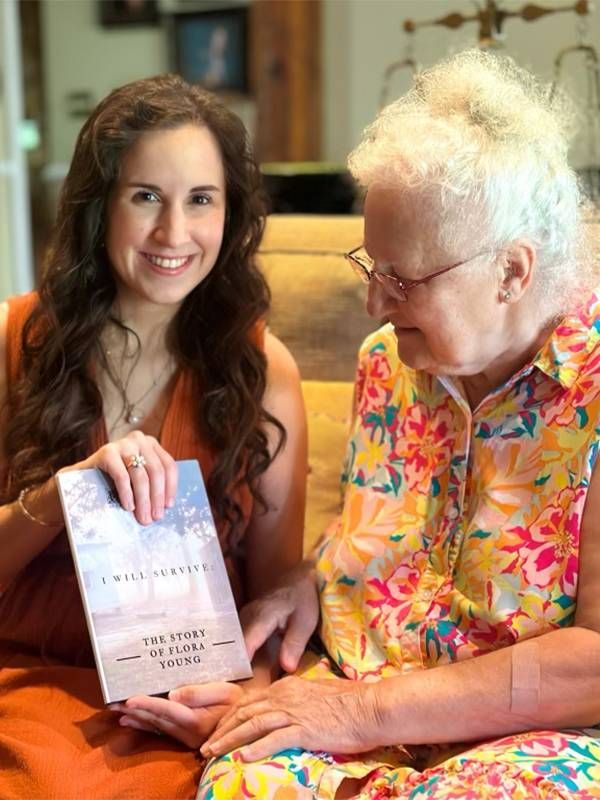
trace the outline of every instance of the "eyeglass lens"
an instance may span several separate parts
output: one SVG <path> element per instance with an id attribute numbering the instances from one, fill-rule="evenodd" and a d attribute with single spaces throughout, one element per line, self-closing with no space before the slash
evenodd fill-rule
<path id="1" fill-rule="evenodd" d="M 347 257 L 353 270 L 363 283 L 369 283 L 371 276 L 371 272 L 369 268 L 358 259 L 354 256 L 350 256 Z"/>
<path id="2" fill-rule="evenodd" d="M 402 302 L 406 302 L 407 298 L 406 290 L 401 287 L 396 279 L 392 276 L 372 271 L 371 272 L 371 277 L 377 281 L 385 290 L 389 294 L 396 299 Z"/>

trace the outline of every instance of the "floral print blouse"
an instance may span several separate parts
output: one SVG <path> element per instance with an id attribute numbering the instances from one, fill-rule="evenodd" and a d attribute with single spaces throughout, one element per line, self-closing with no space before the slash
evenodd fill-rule
<path id="1" fill-rule="evenodd" d="M 388 324 L 370 336 L 361 349 L 355 401 L 355 414 L 343 473 L 344 511 L 328 530 L 318 560 L 323 620 L 321 635 L 329 653 L 349 678 L 369 680 L 476 656 L 573 622 L 577 591 L 579 536 L 588 487 L 597 455 L 600 425 L 600 299 L 594 293 L 586 304 L 558 325 L 533 360 L 471 410 L 453 380 L 409 369 L 399 361 L 393 329 Z"/>

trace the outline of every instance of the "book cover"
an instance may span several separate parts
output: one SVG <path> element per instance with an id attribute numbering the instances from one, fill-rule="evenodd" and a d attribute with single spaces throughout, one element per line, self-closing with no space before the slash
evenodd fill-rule
<path id="1" fill-rule="evenodd" d="M 180 685 L 247 678 L 252 674 L 221 549 L 198 463 L 194 461 L 179 461 L 178 466 L 178 490 L 174 508 L 166 509 L 163 519 L 142 527 L 131 513 L 122 508 L 110 479 L 99 469 L 72 470 L 57 475 L 60 496 L 105 703 L 123 700 L 135 694 L 161 694 Z"/>

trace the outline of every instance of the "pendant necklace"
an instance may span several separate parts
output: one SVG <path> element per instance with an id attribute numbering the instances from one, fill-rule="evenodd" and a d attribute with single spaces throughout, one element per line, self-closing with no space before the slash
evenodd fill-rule
<path id="1" fill-rule="evenodd" d="M 123 402 L 122 410 L 117 419 L 124 419 L 126 423 L 133 425 L 138 425 L 144 420 L 146 413 L 142 406 L 144 401 L 161 382 L 166 372 L 173 362 L 171 357 L 168 358 L 160 371 L 141 395 L 134 400 L 130 400 L 127 392 L 130 381 L 137 362 L 136 360 L 124 382 L 121 377 L 111 366 L 109 358 L 111 355 L 111 350 L 104 350 L 104 359 L 107 368 L 106 370 L 109 377 L 121 395 Z"/>
<path id="2" fill-rule="evenodd" d="M 170 358 L 165 364 L 161 371 L 148 388 L 137 400 L 130 402 L 124 387 L 123 390 L 125 407 L 123 415 L 125 420 L 128 424 L 138 425 L 144 419 L 145 415 L 144 410 L 139 406 L 159 384 L 168 367 L 171 362 Z"/>

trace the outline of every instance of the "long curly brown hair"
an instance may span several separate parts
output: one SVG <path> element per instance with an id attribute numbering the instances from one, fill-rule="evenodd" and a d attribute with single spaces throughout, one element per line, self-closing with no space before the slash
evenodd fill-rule
<path id="1" fill-rule="evenodd" d="M 199 430 L 217 457 L 206 485 L 216 516 L 234 525 L 241 520 L 241 510 L 230 489 L 246 481 L 256 502 L 266 507 L 257 480 L 272 461 L 263 425 L 266 421 L 278 428 L 280 448 L 286 435 L 282 425 L 261 407 L 266 381 L 266 359 L 252 332 L 268 309 L 271 294 L 253 259 L 264 230 L 264 203 L 260 173 L 253 158 L 243 123 L 213 95 L 171 74 L 132 82 L 112 92 L 98 105 L 79 133 L 71 166 L 60 195 L 57 219 L 39 291 L 40 302 L 26 322 L 23 333 L 23 374 L 10 391 L 10 412 L 4 440 L 10 474 L 3 501 L 13 500 L 22 488 L 43 482 L 62 467 L 83 459 L 89 452 L 91 430 L 103 416 L 102 398 L 89 366 L 97 358 L 100 335 L 110 317 L 117 291 L 103 246 L 109 194 L 117 178 L 123 156 L 145 131 L 176 128 L 189 123 L 207 127 L 217 140 L 224 165 L 226 185 L 226 216 L 223 241 L 217 262 L 205 280 L 187 296 L 172 323 L 169 343 L 179 363 L 194 372 L 203 391 L 198 395 L 197 422 Z"/>

